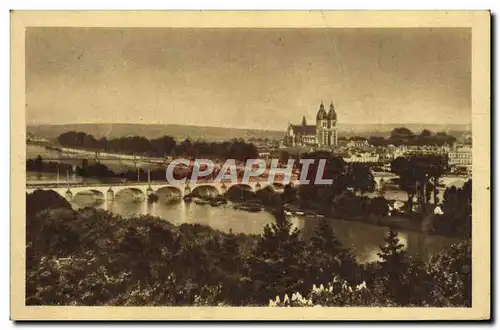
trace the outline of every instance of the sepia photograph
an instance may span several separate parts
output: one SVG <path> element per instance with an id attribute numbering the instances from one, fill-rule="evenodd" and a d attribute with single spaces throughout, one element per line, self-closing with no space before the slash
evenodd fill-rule
<path id="1" fill-rule="evenodd" d="M 11 192 L 12 318 L 25 319 L 386 319 L 488 319 L 490 315 L 490 160 L 489 40 L 490 12 L 156 12 L 142 13 L 100 12 L 11 12 L 12 28 Z"/>

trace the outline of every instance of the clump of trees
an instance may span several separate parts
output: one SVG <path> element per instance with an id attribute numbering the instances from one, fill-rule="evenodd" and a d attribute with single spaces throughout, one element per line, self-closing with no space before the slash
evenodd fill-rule
<path id="1" fill-rule="evenodd" d="M 391 171 L 395 174 L 399 176 L 399 187 L 408 194 L 408 211 L 413 211 L 413 198 L 416 193 L 418 206 L 418 212 L 424 214 L 429 211 L 429 205 L 430 194 L 431 190 L 433 194 L 434 208 L 438 203 L 438 193 L 439 179 L 447 172 L 447 161 L 446 157 L 439 155 L 414 155 L 406 157 L 399 157 L 392 161 L 391 166 Z"/>
<path id="2" fill-rule="evenodd" d="M 108 152 L 112 152 L 159 157 L 174 156 L 197 157 L 210 157 L 227 159 L 230 158 L 242 161 L 249 159 L 257 158 L 258 152 L 254 144 L 248 143 L 241 139 L 234 139 L 230 141 L 218 142 L 193 141 L 186 139 L 178 143 L 172 136 L 165 136 L 151 140 L 138 136 L 123 137 L 112 139 L 103 138 L 97 139 L 92 135 L 84 132 L 79 132 L 71 131 L 62 134 L 58 137 L 58 141 L 62 146 L 95 150 Z"/>
<path id="3" fill-rule="evenodd" d="M 443 214 L 433 214 L 431 226 L 433 232 L 441 234 L 451 234 L 471 237 L 472 227 L 472 180 L 467 180 L 461 188 L 458 188 L 454 186 L 446 188 L 443 198 L 442 209 Z"/>
<path id="4" fill-rule="evenodd" d="M 315 163 L 310 165 L 306 174 L 306 178 L 309 182 L 298 187 L 298 199 L 296 203 L 306 208 L 311 208 L 326 214 L 333 214 L 334 212 L 348 216 L 347 212 L 341 211 L 345 201 L 348 199 L 360 209 L 362 209 L 362 203 L 366 202 L 369 198 L 363 198 L 364 193 L 375 191 L 376 184 L 372 173 L 370 169 L 366 164 L 358 163 L 347 163 L 340 157 L 331 154 L 327 152 L 316 152 L 303 155 L 304 159 L 314 159 Z M 319 173 L 323 179 L 333 180 L 331 184 L 325 184 L 321 185 L 315 183 L 316 177 L 320 171 L 319 164 L 319 160 L 325 160 L 325 166 L 323 173 Z"/>
<path id="5" fill-rule="evenodd" d="M 436 155 L 415 155 L 406 157 L 398 157 L 391 164 L 391 171 L 397 175 L 399 187 L 408 194 L 407 211 L 412 213 L 414 210 L 413 203 L 415 195 L 417 203 L 416 212 L 423 218 L 430 219 L 431 225 L 430 231 L 445 235 L 456 235 L 467 236 L 471 234 L 472 195 L 472 179 L 467 180 L 462 188 L 458 188 L 454 186 L 445 188 L 443 197 L 443 201 L 439 201 L 438 195 L 439 179 L 447 172 L 447 163 L 445 157 Z M 432 214 L 436 206 L 440 206 L 443 214 Z M 433 203 L 429 203 L 431 195 L 433 198 Z"/>
<path id="6" fill-rule="evenodd" d="M 28 159 L 26 162 L 26 171 L 38 172 L 40 173 L 44 172 L 49 173 L 55 173 L 59 170 L 62 173 L 66 173 L 66 171 L 72 172 L 72 166 L 67 164 L 63 164 L 56 162 L 50 162 L 44 161 L 42 157 L 39 155 L 34 159 Z"/>
<path id="7" fill-rule="evenodd" d="M 75 211 L 58 193 L 47 191 L 37 191 L 27 196 L 26 299 L 26 305 L 93 306 L 175 306 L 189 305 L 266 306 L 272 299 L 274 305 L 283 305 L 274 301 L 275 297 L 292 296 L 283 304 L 310 305 L 344 306 L 471 306 L 471 260 L 470 240 L 443 251 L 426 263 L 410 259 L 394 232 L 390 232 L 379 254 L 381 260 L 368 264 L 359 264 L 350 250 L 341 245 L 327 220 L 321 220 L 313 236 L 309 241 L 303 240 L 300 231 L 294 228 L 281 209 L 276 214 L 276 223 L 266 226 L 262 235 L 247 235 L 221 232 L 200 224 L 183 224 L 177 227 L 167 221 L 149 216 L 126 219 L 107 211 L 88 208 Z"/>
<path id="8" fill-rule="evenodd" d="M 405 127 L 397 127 L 392 130 L 390 136 L 387 138 L 376 136 L 369 137 L 369 144 L 376 146 L 384 146 L 391 145 L 398 146 L 402 145 L 419 146 L 436 146 L 453 145 L 456 141 L 455 137 L 444 132 L 440 132 L 434 133 L 426 129 L 422 130 L 418 135 Z"/>

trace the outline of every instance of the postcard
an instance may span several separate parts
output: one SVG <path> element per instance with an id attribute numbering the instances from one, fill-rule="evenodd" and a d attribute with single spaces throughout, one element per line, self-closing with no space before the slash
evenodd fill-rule
<path id="1" fill-rule="evenodd" d="M 483 11 L 11 11 L 11 320 L 488 320 L 490 316 L 490 12 Z"/>

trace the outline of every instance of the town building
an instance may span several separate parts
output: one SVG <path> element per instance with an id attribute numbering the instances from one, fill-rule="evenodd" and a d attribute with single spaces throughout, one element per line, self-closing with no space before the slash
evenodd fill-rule
<path id="1" fill-rule="evenodd" d="M 35 136 L 31 133 L 27 133 L 26 140 L 27 143 L 47 143 L 50 141 L 44 138 Z"/>
<path id="2" fill-rule="evenodd" d="M 471 168 L 472 166 L 472 150 L 470 146 L 464 146 L 466 145 L 462 146 L 457 146 L 448 152 L 448 165 L 451 167 L 462 167 Z"/>
<path id="3" fill-rule="evenodd" d="M 380 156 L 376 153 L 355 153 L 357 154 L 352 154 L 348 157 L 344 157 L 344 161 L 350 163 L 378 163 L 380 158 Z"/>
<path id="4" fill-rule="evenodd" d="M 304 116 L 300 125 L 289 124 L 284 140 L 284 144 L 290 146 L 307 146 L 330 147 L 334 147 L 338 144 L 336 122 L 337 124 L 337 115 L 332 101 L 328 113 L 326 111 L 322 101 L 320 107 L 317 113 L 315 125 L 308 125 Z"/>
<path id="5" fill-rule="evenodd" d="M 358 138 L 353 138 L 347 143 L 347 147 L 351 148 L 355 148 L 357 149 L 367 147 L 369 146 L 368 140 L 366 138 L 356 137 Z"/>

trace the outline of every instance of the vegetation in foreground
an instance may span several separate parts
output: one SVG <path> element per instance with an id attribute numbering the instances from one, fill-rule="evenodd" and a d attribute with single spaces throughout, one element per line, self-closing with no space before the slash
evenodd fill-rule
<path id="1" fill-rule="evenodd" d="M 161 219 L 147 216 L 125 219 L 109 212 L 89 208 L 76 211 L 57 193 L 50 191 L 37 191 L 27 195 L 26 305 L 147 306 L 189 305 L 280 306 L 471 306 L 471 240 L 466 240 L 439 253 L 426 263 L 411 258 L 398 241 L 396 233 L 391 231 L 379 253 L 380 261 L 367 264 L 358 264 L 350 250 L 341 246 L 327 221 L 320 222 L 313 238 L 308 243 L 301 240 L 300 231 L 293 228 L 282 212 L 277 212 L 275 224 L 265 227 L 262 235 L 246 235 L 220 232 L 199 224 L 186 224 L 175 226 Z"/>

